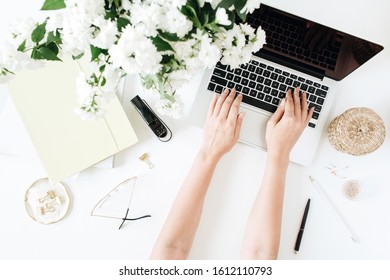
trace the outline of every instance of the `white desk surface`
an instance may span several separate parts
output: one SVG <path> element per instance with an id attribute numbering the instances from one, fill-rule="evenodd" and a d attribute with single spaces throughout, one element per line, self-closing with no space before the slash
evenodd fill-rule
<path id="1" fill-rule="evenodd" d="M 164 118 L 175 134 L 169 143 L 161 143 L 155 138 L 137 115 L 131 111 L 128 98 L 125 102 L 125 107 L 140 139 L 139 143 L 116 156 L 114 169 L 91 168 L 81 173 L 77 179 L 66 180 L 72 199 L 71 209 L 66 218 L 58 223 L 44 226 L 31 220 L 24 210 L 24 192 L 37 179 L 45 176 L 12 104 L 8 104 L 0 119 L 0 153 L 9 153 L 17 156 L 0 156 L 0 259 L 147 259 L 182 181 L 190 165 L 202 138 L 202 131 L 187 124 L 186 117 L 178 121 Z M 390 147 L 388 135 L 382 147 L 372 154 L 361 157 L 354 157 L 335 151 L 324 136 L 313 165 L 305 168 L 291 163 L 288 173 L 284 202 L 283 223 L 279 259 L 390 259 L 390 181 L 388 176 Z M 388 16 L 390 2 L 386 0 L 350 1 L 269 0 L 265 2 L 270 4 L 374 41 L 383 45 L 385 49 L 377 56 L 340 83 L 337 89 L 339 96 L 329 117 L 329 121 L 349 108 L 361 106 L 372 108 L 382 117 L 388 130 L 390 126 L 390 94 L 388 84 L 390 73 L 390 20 Z M 191 259 L 238 259 L 245 225 L 252 202 L 261 182 L 266 154 L 260 150 L 238 143 L 233 150 L 222 159 L 215 173 L 205 203 L 203 215 L 190 256 Z M 145 214 L 151 214 L 152 218 L 126 224 L 122 230 L 118 230 L 118 222 L 89 216 L 90 212 L 97 201 L 117 184 L 127 178 L 142 173 L 154 183 L 139 189 L 139 202 Z M 351 241 L 341 225 L 309 182 L 308 174 L 315 176 L 321 183 L 360 239 L 359 244 Z M 341 169 L 348 166 L 344 173 L 350 178 L 358 179 L 366 183 L 365 195 L 361 200 L 352 202 L 343 197 L 341 189 L 344 180 L 332 175 L 327 167 L 333 164 Z M 14 6 L 0 11 L 1 29 L 13 15 L 24 16 L 39 8 L 40 1 L 22 1 L 6 4 Z M 293 249 L 307 198 L 313 199 L 300 252 L 296 256 Z M 180 90 L 186 105 L 186 116 L 189 111 L 202 75 L 198 75 L 191 84 Z M 127 79 L 126 95 L 131 96 L 142 91 L 134 77 Z M 156 168 L 150 171 L 137 157 L 147 151 Z M 6 87 L 0 87 L 0 113 L 4 106 L 7 93 Z M 147 95 L 140 93 L 148 99 L 154 99 Z M 24 7 L 21 12 L 16 7 Z"/>

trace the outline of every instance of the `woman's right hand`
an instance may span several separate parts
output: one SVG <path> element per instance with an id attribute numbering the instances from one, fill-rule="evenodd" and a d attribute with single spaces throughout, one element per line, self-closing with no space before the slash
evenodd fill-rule
<path id="1" fill-rule="evenodd" d="M 283 99 L 278 108 L 267 124 L 266 134 L 266 138 L 268 154 L 270 157 L 284 160 L 288 160 L 291 150 L 308 124 L 313 114 L 314 108 L 308 109 L 306 93 L 302 93 L 301 98 L 299 96 L 299 88 L 295 88 L 294 93 L 288 90 L 285 99 Z"/>

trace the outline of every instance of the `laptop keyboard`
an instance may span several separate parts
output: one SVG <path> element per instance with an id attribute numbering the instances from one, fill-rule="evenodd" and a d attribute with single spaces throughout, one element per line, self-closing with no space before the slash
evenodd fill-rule
<path id="1" fill-rule="evenodd" d="M 248 15 L 247 22 L 253 26 L 261 26 L 266 34 L 266 47 L 283 54 L 289 55 L 303 62 L 310 63 L 316 66 L 333 71 L 335 70 L 341 46 L 342 34 L 334 34 L 335 38 L 329 42 L 325 44 L 321 50 L 309 50 L 304 43 L 304 39 L 308 30 L 306 27 L 306 22 L 297 20 L 287 16 L 274 12 L 269 15 L 266 13 L 262 14 L 260 9 L 258 9 L 252 14 Z"/>
<path id="2" fill-rule="evenodd" d="M 226 88 L 235 89 L 243 94 L 243 102 L 256 107 L 267 111 L 271 113 L 275 112 L 280 102 L 285 96 L 288 89 L 294 90 L 297 86 L 303 91 L 307 93 L 307 98 L 309 107 L 314 107 L 314 112 L 308 127 L 315 128 L 321 113 L 329 87 L 325 85 L 288 72 L 252 59 L 249 63 L 233 70 L 228 66 L 222 64 L 218 62 L 213 72 L 208 85 L 208 90 L 220 93 Z"/>

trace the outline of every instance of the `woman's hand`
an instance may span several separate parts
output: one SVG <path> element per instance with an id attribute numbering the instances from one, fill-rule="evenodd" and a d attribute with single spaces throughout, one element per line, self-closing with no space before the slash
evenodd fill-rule
<path id="1" fill-rule="evenodd" d="M 302 93 L 301 99 L 299 96 L 299 88 L 295 88 L 294 93 L 289 90 L 276 111 L 269 121 L 268 121 L 266 133 L 266 138 L 268 153 L 270 157 L 280 159 L 289 159 L 289 155 L 293 147 L 308 124 L 312 116 L 314 108 L 308 109 L 306 93 Z"/>
<path id="2" fill-rule="evenodd" d="M 200 152 L 204 156 L 210 157 L 213 160 L 218 160 L 226 153 L 231 150 L 231 149 L 238 140 L 244 113 L 239 113 L 239 107 L 242 100 L 242 94 L 239 94 L 236 98 L 236 90 L 234 89 L 229 92 L 228 88 L 219 96 L 215 95 L 211 101 L 204 129 L 204 137 Z"/>

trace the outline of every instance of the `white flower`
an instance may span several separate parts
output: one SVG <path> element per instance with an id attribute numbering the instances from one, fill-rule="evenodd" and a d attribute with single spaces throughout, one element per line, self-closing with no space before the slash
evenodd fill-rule
<path id="1" fill-rule="evenodd" d="M 9 44 L 5 44 L 1 50 L 0 51 L 0 68 L 5 68 L 9 71 L 14 72 L 19 71 L 25 68 L 31 69 L 35 69 L 41 66 L 43 66 L 43 62 L 38 61 L 38 62 L 32 60 L 29 54 L 24 52 L 17 51 L 17 50 L 14 45 Z"/>
<path id="2" fill-rule="evenodd" d="M 259 27 L 256 32 L 256 40 L 253 45 L 253 52 L 256 52 L 261 49 L 266 42 L 266 33 Z"/>
<path id="3" fill-rule="evenodd" d="M 160 99 L 155 105 L 157 112 L 163 115 L 171 117 L 175 119 L 177 119 L 181 117 L 183 113 L 183 103 L 177 98 L 179 97 L 175 97 L 175 102 L 170 101 L 172 100 L 164 99 Z"/>
<path id="4" fill-rule="evenodd" d="M 262 0 L 247 0 L 246 4 L 240 12 L 244 14 L 251 13 L 256 9 L 260 7 L 261 1 Z"/>
<path id="5" fill-rule="evenodd" d="M 178 9 L 169 9 L 166 14 L 162 19 L 161 25 L 161 29 L 170 33 L 177 34 L 180 38 L 184 37 L 187 33 L 191 31 L 193 27 L 193 25 L 192 21 L 188 20 Z"/>
<path id="6" fill-rule="evenodd" d="M 253 50 L 252 52 L 252 48 L 253 49 L 251 44 L 249 44 L 245 46 L 241 51 L 241 56 L 240 54 L 242 61 L 241 59 L 241 64 L 245 64 L 249 62 L 251 58 Z"/>
<path id="7" fill-rule="evenodd" d="M 133 4 L 131 7 L 131 11 L 130 20 L 134 26 L 142 26 L 143 32 L 146 36 L 156 36 L 158 27 L 160 25 L 160 21 L 163 16 L 163 10 L 161 6 L 156 3 L 152 3 L 148 4 L 144 3 L 142 4 Z"/>
<path id="8" fill-rule="evenodd" d="M 93 34 L 95 30 L 92 26 L 94 20 L 105 15 L 105 0 L 65 0 L 66 8 L 63 13 L 63 18 L 61 35 L 63 42 L 63 52 L 76 56 L 84 53 L 88 50 L 93 38 Z"/>
<path id="9" fill-rule="evenodd" d="M 122 76 L 123 72 L 116 68 L 111 64 L 106 64 L 104 69 L 103 76 L 106 80 L 106 84 L 102 87 L 103 92 L 111 98 L 113 93 L 115 93 L 118 86 L 120 80 Z"/>
<path id="10" fill-rule="evenodd" d="M 78 102 L 80 105 L 84 104 L 86 100 L 93 96 L 96 92 L 95 88 L 94 88 L 90 85 L 87 83 L 87 79 L 86 75 L 82 72 L 81 72 L 76 80 L 76 91 L 78 95 Z"/>
<path id="11" fill-rule="evenodd" d="M 78 116 L 81 120 L 88 121 L 96 121 L 100 119 L 104 116 L 105 112 L 102 108 L 97 109 L 94 107 L 90 107 L 90 104 L 86 104 L 75 109 L 74 112 L 76 116 Z"/>
<path id="12" fill-rule="evenodd" d="M 117 44 L 113 46 L 108 50 L 111 57 L 111 61 L 116 68 L 121 68 L 128 74 L 138 73 L 143 74 L 156 74 L 161 68 L 160 62 L 162 58 L 161 54 L 157 50 L 151 40 L 142 34 L 141 30 L 129 25 L 123 31 L 122 35 Z"/>
<path id="13" fill-rule="evenodd" d="M 199 59 L 203 62 L 204 66 L 208 68 L 212 68 L 219 60 L 221 56 L 221 52 L 219 48 L 217 46 L 210 44 L 202 44 L 201 51 L 200 49 L 199 55 Z"/>
<path id="14" fill-rule="evenodd" d="M 191 5 L 192 1 L 182 0 L 123 0 L 114 2 L 114 0 L 64 0 L 67 8 L 54 12 L 47 21 L 45 33 L 59 31 L 62 41 L 59 48 L 62 53 L 76 56 L 89 52 L 91 45 L 109 51 L 101 53 L 93 63 L 93 76 L 81 74 L 77 80 L 78 103 L 80 107 L 74 111 L 82 118 L 90 120 L 100 118 L 104 113 L 104 105 L 115 95 L 121 77 L 126 74 L 138 74 L 142 77 L 148 76 L 149 80 L 153 82 L 152 88 L 162 95 L 157 107 L 159 112 L 172 117 L 180 117 L 183 105 L 174 93 L 192 78 L 197 69 L 214 66 L 220 60 L 234 68 L 249 61 L 253 52 L 258 51 L 265 42 L 265 33 L 260 28 L 256 31 L 247 24 L 236 25 L 229 20 L 228 11 L 234 11 L 234 4 L 229 7 L 218 7 L 223 0 L 198 0 L 200 7 L 211 6 L 215 15 L 214 23 L 220 26 L 228 26 L 233 24 L 233 28 L 226 30 L 220 27 L 218 31 L 208 32 L 194 27 L 193 22 L 180 12 L 183 5 Z M 35 45 L 31 38 L 31 34 L 38 24 L 28 19 L 13 26 L 8 46 L 0 54 L 0 82 L 10 80 L 13 72 L 26 68 L 34 68 L 43 66 L 42 60 L 31 60 L 31 50 Z M 158 46 L 155 37 L 161 34 L 161 39 L 165 41 L 165 35 L 160 33 L 170 33 L 176 35 L 180 40 L 166 41 L 173 49 Z M 248 0 L 240 12 L 245 13 L 251 12 L 260 5 L 260 0 Z M 112 20 L 111 13 L 131 22 L 119 31 L 117 20 Z M 161 84 L 154 75 L 163 75 L 165 83 Z M 25 44 L 26 53 L 17 50 L 21 43 Z M 170 65 L 163 65 L 162 61 L 169 61 Z M 121 7 L 116 7 L 115 3 L 121 3 Z"/>
<path id="15" fill-rule="evenodd" d="M 245 24 L 240 24 L 240 27 L 243 33 L 248 36 L 254 36 L 255 32 L 254 28 L 249 25 L 248 23 L 243 23 Z"/>
<path id="16" fill-rule="evenodd" d="M 89 17 L 84 17 L 77 8 L 72 7 L 66 10 L 64 14 L 63 27 L 60 32 L 63 43 L 62 45 L 62 49 L 65 54 L 69 54 L 75 56 L 82 54 L 89 49 L 90 43 L 93 37 L 94 28 L 91 27 L 93 18 Z"/>
<path id="17" fill-rule="evenodd" d="M 173 91 L 180 88 L 191 80 L 194 75 L 194 70 L 186 69 L 179 69 L 181 70 L 173 71 L 173 72 L 169 74 L 167 84 L 170 86 L 171 90 L 172 91 Z"/>
<path id="18" fill-rule="evenodd" d="M 236 35 L 235 33 L 236 39 L 236 46 L 240 48 L 242 48 L 247 44 L 246 33 L 242 31 L 241 26 L 237 26 L 235 29 Z"/>
<path id="19" fill-rule="evenodd" d="M 185 0 L 169 0 L 164 2 L 168 3 L 167 4 L 173 8 L 180 8 L 184 5 L 185 5 L 187 1 Z"/>
<path id="20" fill-rule="evenodd" d="M 202 68 L 202 61 L 198 58 L 200 57 L 193 57 L 189 59 L 186 62 L 187 67 L 188 69 L 192 69 L 196 70 Z"/>
<path id="21" fill-rule="evenodd" d="M 106 98 L 102 97 L 102 91 L 98 87 L 94 87 L 88 84 L 86 76 L 82 71 L 76 81 L 76 90 L 78 95 L 78 99 L 79 107 L 75 109 L 74 113 L 84 120 L 95 120 L 101 118 L 105 113 L 103 109 L 107 102 Z"/>
<path id="22" fill-rule="evenodd" d="M 241 49 L 239 49 L 236 47 L 232 47 L 232 48 L 225 50 L 222 55 L 223 55 L 222 60 L 221 58 L 221 63 L 226 65 L 230 65 L 232 67 L 230 68 L 235 68 L 239 67 L 242 63 L 242 60 L 240 55 Z"/>
<path id="23" fill-rule="evenodd" d="M 60 12 L 60 13 L 55 14 L 49 17 L 48 22 L 47 20 L 46 28 L 47 32 L 55 32 L 57 29 L 62 28 L 63 24 L 63 19 L 64 21 L 63 15 L 64 14 Z"/>
<path id="24" fill-rule="evenodd" d="M 131 7 L 132 4 L 130 0 L 122 0 L 122 8 L 125 10 L 130 11 Z"/>
<path id="25" fill-rule="evenodd" d="M 172 44 L 172 46 L 176 54 L 180 59 L 185 61 L 193 57 L 197 56 L 195 48 L 195 44 L 198 42 L 194 39 L 188 39 L 190 40 L 176 42 Z"/>
<path id="26" fill-rule="evenodd" d="M 160 71 L 161 67 L 160 62 L 162 58 L 161 54 L 157 51 L 156 47 L 153 44 L 148 38 L 135 52 L 135 59 L 138 65 L 141 70 L 140 73 L 145 74 L 154 74 Z"/>
<path id="27" fill-rule="evenodd" d="M 258 29 L 256 35 L 253 28 L 246 24 L 240 24 L 242 25 L 237 25 L 232 29 L 219 36 L 219 40 L 222 42 L 223 48 L 221 63 L 229 65 L 233 68 L 239 67 L 239 65 L 247 63 L 250 59 L 253 52 L 257 52 L 261 48 L 265 42 L 265 35 L 264 31 L 260 28 Z"/>
<path id="28" fill-rule="evenodd" d="M 86 16 L 91 17 L 104 16 L 105 14 L 105 0 L 65 0 L 65 2 L 67 9 L 75 7 L 79 10 L 80 14 Z"/>
<path id="29" fill-rule="evenodd" d="M 7 42 L 17 48 L 24 42 L 22 41 L 26 41 L 26 45 L 32 45 L 33 43 L 31 39 L 31 35 L 33 31 L 37 26 L 37 22 L 30 18 L 25 19 L 21 20 L 16 20 L 10 23 L 8 30 L 9 30 Z"/>
<path id="30" fill-rule="evenodd" d="M 228 18 L 228 16 L 225 9 L 223 8 L 218 8 L 216 14 L 216 22 L 221 25 L 225 25 L 227 26 L 231 24 L 231 22 Z"/>
<path id="31" fill-rule="evenodd" d="M 105 20 L 104 18 L 100 17 L 93 21 L 93 24 L 98 27 L 98 30 L 96 30 L 94 36 L 96 37 L 91 40 L 91 44 L 99 48 L 104 49 L 108 49 L 116 42 L 117 38 L 118 31 L 116 22 L 113 22 L 109 20 Z"/>
<path id="32" fill-rule="evenodd" d="M 210 38 L 208 33 L 202 34 L 202 31 L 198 30 L 197 29 L 197 33 L 192 36 L 199 41 L 200 47 L 198 56 L 199 58 L 202 62 L 204 67 L 209 68 L 213 67 L 219 60 L 221 57 L 221 52 L 220 48 L 218 48 L 217 44 L 213 44 L 212 39 L 213 38 Z"/>
<path id="33" fill-rule="evenodd" d="M 129 75 L 138 73 L 140 70 L 134 58 L 134 54 L 126 48 L 124 44 L 119 41 L 117 45 L 112 46 L 109 50 L 109 54 L 111 57 L 111 61 L 114 66 L 118 68 L 121 68 Z"/>

